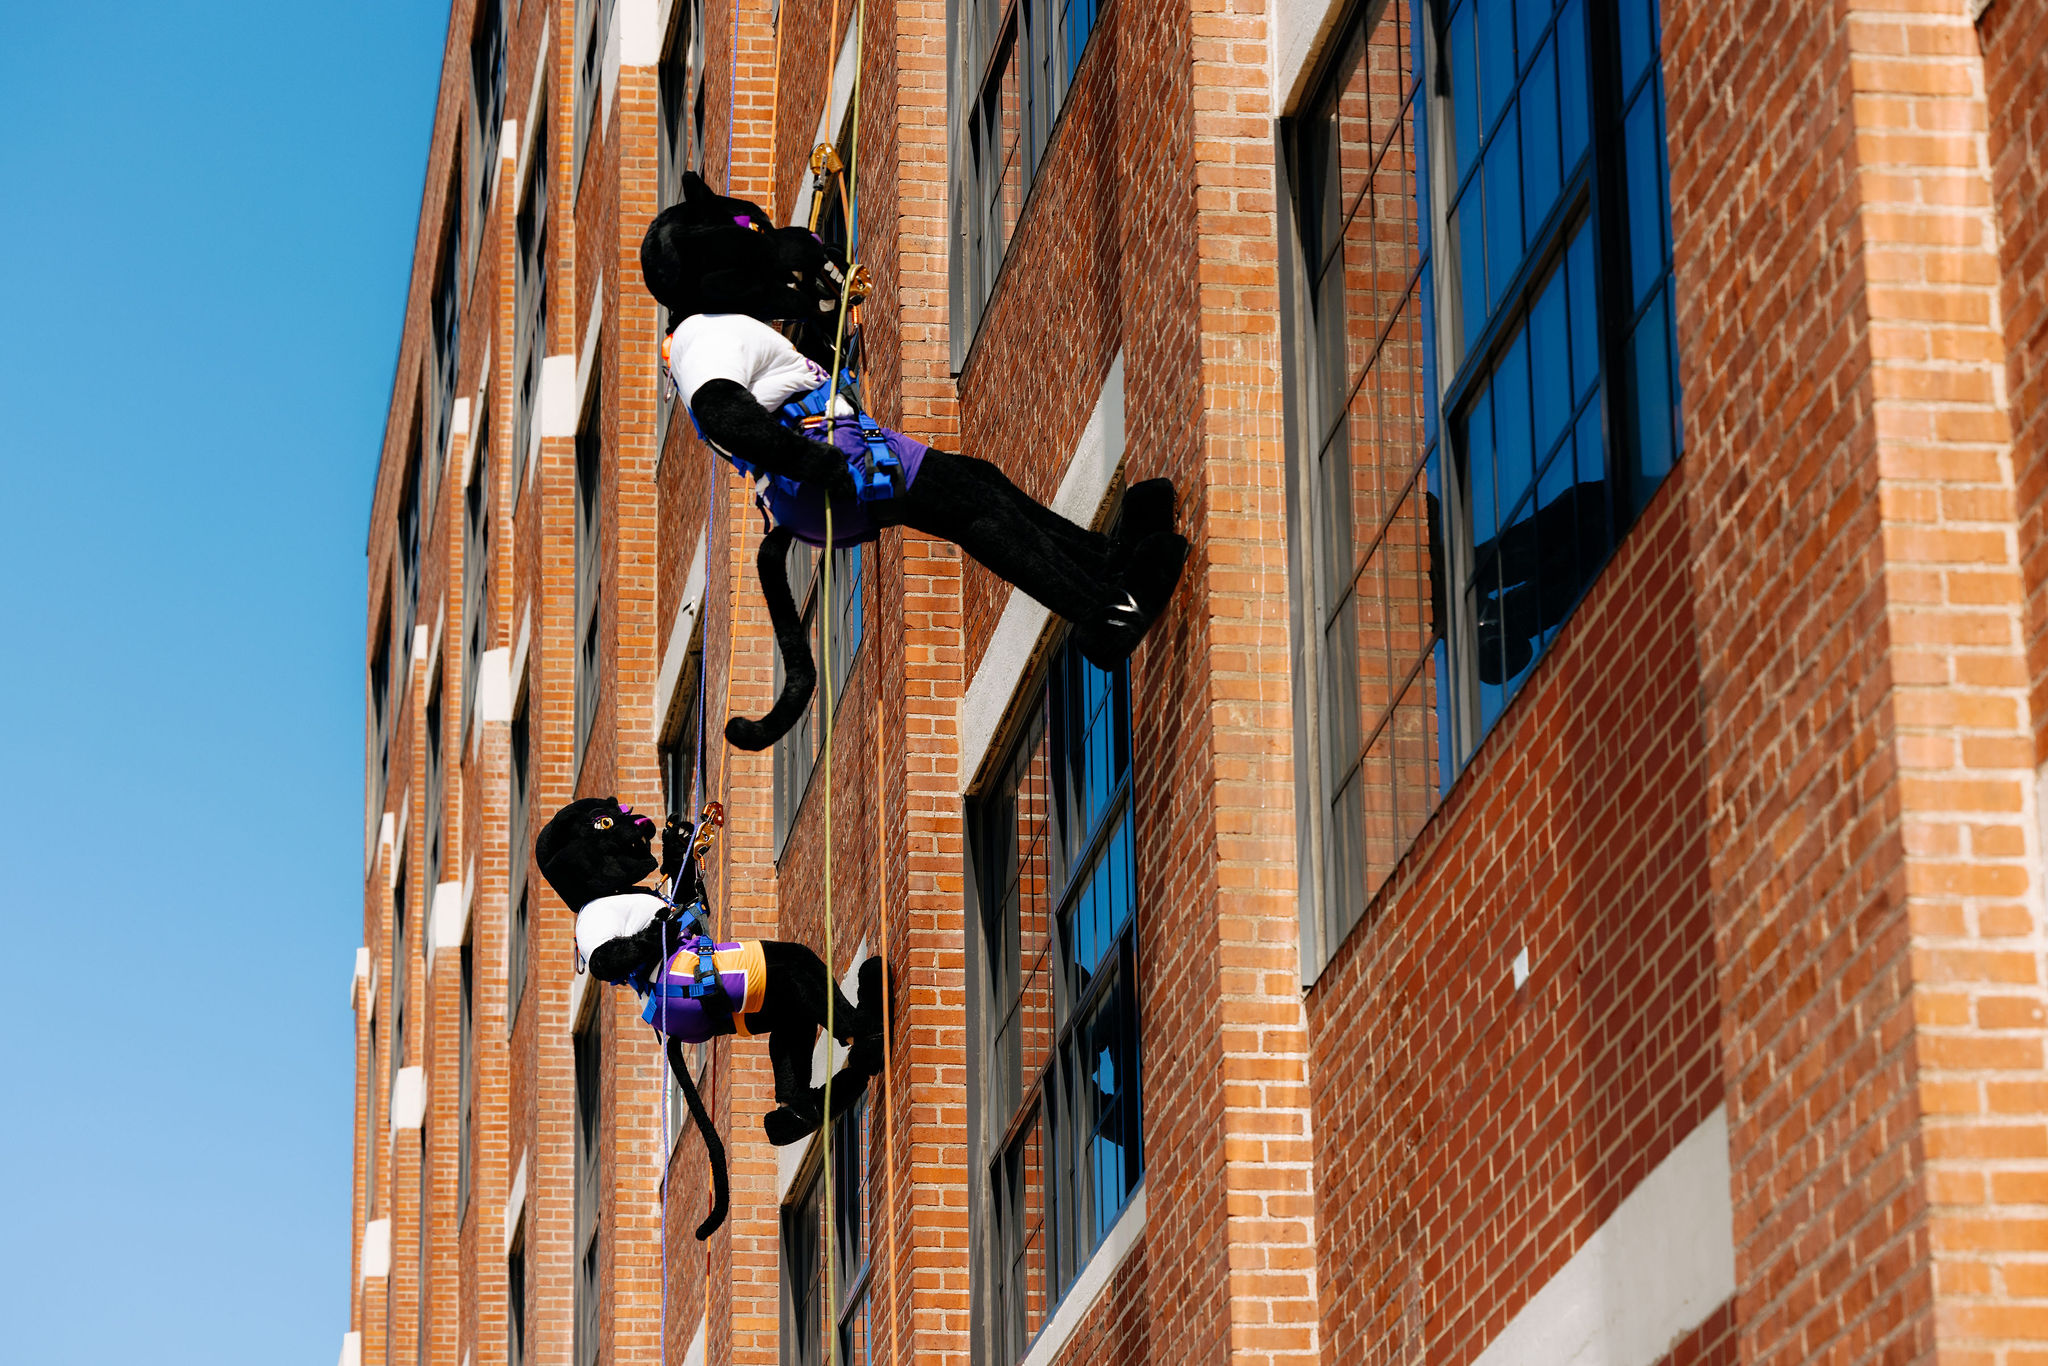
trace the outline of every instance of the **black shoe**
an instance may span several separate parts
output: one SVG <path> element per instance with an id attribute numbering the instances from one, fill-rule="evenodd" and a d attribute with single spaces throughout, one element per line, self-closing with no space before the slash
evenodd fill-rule
<path id="1" fill-rule="evenodd" d="M 1119 520 L 1111 536 L 1113 568 L 1119 575 L 1127 565 L 1133 549 L 1154 535 L 1173 532 L 1174 528 L 1176 493 L 1171 480 L 1155 477 L 1132 484 L 1125 491 Z"/>
<path id="2" fill-rule="evenodd" d="M 763 1129 L 772 1146 L 787 1146 L 802 1140 L 818 1129 L 822 1116 L 822 1103 L 815 1100 L 809 1108 L 800 1109 L 785 1105 L 779 1106 L 764 1117 Z"/>

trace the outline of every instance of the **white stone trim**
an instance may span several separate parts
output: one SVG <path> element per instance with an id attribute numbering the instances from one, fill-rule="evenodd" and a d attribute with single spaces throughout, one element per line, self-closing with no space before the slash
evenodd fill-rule
<path id="1" fill-rule="evenodd" d="M 1052 618 L 1048 610 L 1017 589 L 1012 589 L 981 661 L 959 704 L 960 765 L 958 770 L 961 793 L 968 792 L 978 778 L 1017 689 Z M 1085 527 L 1095 524 L 1125 452 L 1124 359 L 1119 352 L 1069 461 L 1051 509 Z"/>
<path id="2" fill-rule="evenodd" d="M 1142 1182 L 1129 1203 L 1083 1268 L 1052 1316 L 1027 1351 L 1019 1366 L 1049 1366 L 1058 1358 L 1107 1289 L 1114 1274 L 1139 1241 L 1146 1223 L 1147 1188 Z"/>
<path id="3" fill-rule="evenodd" d="M 476 697 L 477 719 L 484 722 L 507 723 L 511 718 L 511 650 L 503 646 L 483 652 L 479 664 Z"/>
<path id="4" fill-rule="evenodd" d="M 659 62 L 662 31 L 657 0 L 618 0 L 617 23 L 619 34 L 619 63 L 627 67 L 652 67 Z"/>
<path id="5" fill-rule="evenodd" d="M 1510 1321 L 1477 1358 L 1474 1366 L 1652 1366 L 1736 1292 L 1733 1219 L 1726 1107 L 1719 1107 L 1638 1184 L 1615 1211 Z"/>
<path id="6" fill-rule="evenodd" d="M 699 1324 L 684 1357 L 682 1366 L 705 1366 L 707 1358 L 707 1321 L 701 1317 Z"/>
<path id="7" fill-rule="evenodd" d="M 787 1202 L 790 1192 L 803 1170 L 818 1139 L 815 1131 L 800 1142 L 775 1148 L 777 1167 L 776 1202 L 778 1206 Z"/>
<path id="8" fill-rule="evenodd" d="M 578 411 L 575 403 L 577 360 L 572 354 L 546 356 L 542 362 L 538 396 L 539 422 L 535 424 L 541 438 L 573 437 L 576 433 Z M 529 471 L 536 467 L 539 461 L 529 459 L 528 464 Z"/>
<path id="9" fill-rule="evenodd" d="M 575 390 L 575 416 L 566 435 L 576 435 L 589 402 L 588 390 L 593 371 L 593 366 L 604 316 L 604 295 L 600 290 L 593 299 L 590 314 L 587 318 L 577 359 Z"/>
<path id="10" fill-rule="evenodd" d="M 390 1218 L 386 1217 L 369 1221 L 364 1225 L 359 1256 L 360 1277 L 364 1280 L 388 1276 L 390 1268 L 391 1240 Z"/>
<path id="11" fill-rule="evenodd" d="M 811 151 L 820 143 L 837 141 L 831 132 L 843 125 L 850 107 L 856 60 L 854 41 L 857 25 L 849 24 L 833 68 L 833 86 L 828 107 L 821 112 L 812 143 L 803 150 L 804 163 L 808 167 Z M 799 181 L 799 192 L 794 196 L 787 220 L 790 225 L 808 224 L 810 175 L 807 171 Z"/>
<path id="12" fill-rule="evenodd" d="M 1289 114 L 1304 92 L 1306 82 L 1342 18 L 1351 11 L 1350 0 L 1276 0 L 1270 15 L 1273 108 Z"/>
<path id="13" fill-rule="evenodd" d="M 586 967 L 579 961 L 572 979 L 569 997 L 569 1032 L 573 1035 L 582 1029 L 592 1000 L 591 984 L 592 979 Z"/>
<path id="14" fill-rule="evenodd" d="M 503 1241 L 501 1256 L 509 1258 L 515 1242 L 525 1204 L 527 1181 L 527 1154 L 522 1152 L 512 1183 L 505 1208 L 502 1233 Z"/>
<path id="15" fill-rule="evenodd" d="M 437 951 L 459 949 L 467 936 L 467 899 L 463 882 L 445 881 L 436 885 L 431 899 L 425 955 L 426 972 L 431 978 Z"/>
<path id="16" fill-rule="evenodd" d="M 356 1004 L 359 992 L 366 988 L 370 970 L 369 961 L 369 951 L 366 945 L 355 949 L 353 970 L 349 990 L 349 999 L 352 1007 Z"/>
<path id="17" fill-rule="evenodd" d="M 418 1129 L 422 1126 L 426 1101 L 424 1068 L 420 1066 L 407 1066 L 399 1069 L 393 1085 L 388 1108 L 393 1134 L 401 1130 Z"/>
<path id="18" fill-rule="evenodd" d="M 532 602 L 530 598 L 523 609 L 520 628 L 508 675 L 509 687 L 506 715 L 505 719 L 509 722 L 524 690 L 531 632 Z"/>
<path id="19" fill-rule="evenodd" d="M 357 1330 L 344 1333 L 337 1366 L 361 1366 L 361 1334 Z"/>
<path id="20" fill-rule="evenodd" d="M 705 588 L 707 547 L 704 532 L 700 529 L 687 579 L 676 612 L 658 675 L 655 703 L 652 714 L 658 742 L 665 726 L 695 630 Z"/>

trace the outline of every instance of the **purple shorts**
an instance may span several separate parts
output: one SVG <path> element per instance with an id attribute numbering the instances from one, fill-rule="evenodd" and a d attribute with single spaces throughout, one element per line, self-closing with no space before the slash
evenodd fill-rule
<path id="1" fill-rule="evenodd" d="M 772 481 L 767 500 L 776 523 L 789 526 L 797 538 L 815 546 L 824 546 L 826 535 L 824 492 L 808 485 L 791 492 L 783 481 Z M 878 505 L 864 500 L 853 509 L 834 508 L 833 545 L 840 547 L 876 540 L 881 528 L 869 514 Z M 915 478 L 928 446 L 892 429 L 880 427 L 883 438 L 901 465 L 901 490 L 907 490 Z M 834 419 L 831 444 L 851 458 L 865 459 L 867 452 L 858 421 L 850 416 Z"/>

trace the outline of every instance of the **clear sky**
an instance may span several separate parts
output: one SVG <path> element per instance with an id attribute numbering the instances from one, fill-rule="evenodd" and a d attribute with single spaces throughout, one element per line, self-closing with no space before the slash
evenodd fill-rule
<path id="1" fill-rule="evenodd" d="M 351 1020 L 346 989 L 360 930 L 363 611 L 367 504 L 392 378 L 447 14 L 446 0 L 353 0 L 0 6 L 0 946 L 0 1363 L 333 1363 L 347 1320 Z"/>

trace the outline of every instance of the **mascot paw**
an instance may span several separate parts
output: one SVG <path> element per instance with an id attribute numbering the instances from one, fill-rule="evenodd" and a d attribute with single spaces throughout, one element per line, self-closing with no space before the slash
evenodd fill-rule
<path id="1" fill-rule="evenodd" d="M 1171 533 L 1174 529 L 1176 493 L 1172 482 L 1164 478 L 1152 478 L 1129 485 L 1124 497 L 1121 515 L 1112 536 L 1112 550 L 1119 572 L 1123 569 L 1133 549 L 1155 535 Z"/>
<path id="2" fill-rule="evenodd" d="M 771 1145 L 781 1147 L 799 1142 L 818 1129 L 821 1119 L 821 1106 L 802 1110 L 783 1105 L 768 1113 L 763 1120 L 764 1131 Z"/>
<path id="3" fill-rule="evenodd" d="M 1123 575 L 1121 590 L 1096 621 L 1076 624 L 1073 640 L 1085 659 L 1104 671 L 1112 671 L 1133 653 L 1171 598 L 1190 551 L 1187 540 L 1174 532 L 1150 535 L 1131 549 L 1129 563 Z"/>
<path id="4" fill-rule="evenodd" d="M 864 1078 L 876 1076 L 883 1070 L 884 1060 L 883 1038 L 879 1032 L 859 1038 L 849 1051 L 845 1069 L 850 1074 Z"/>

